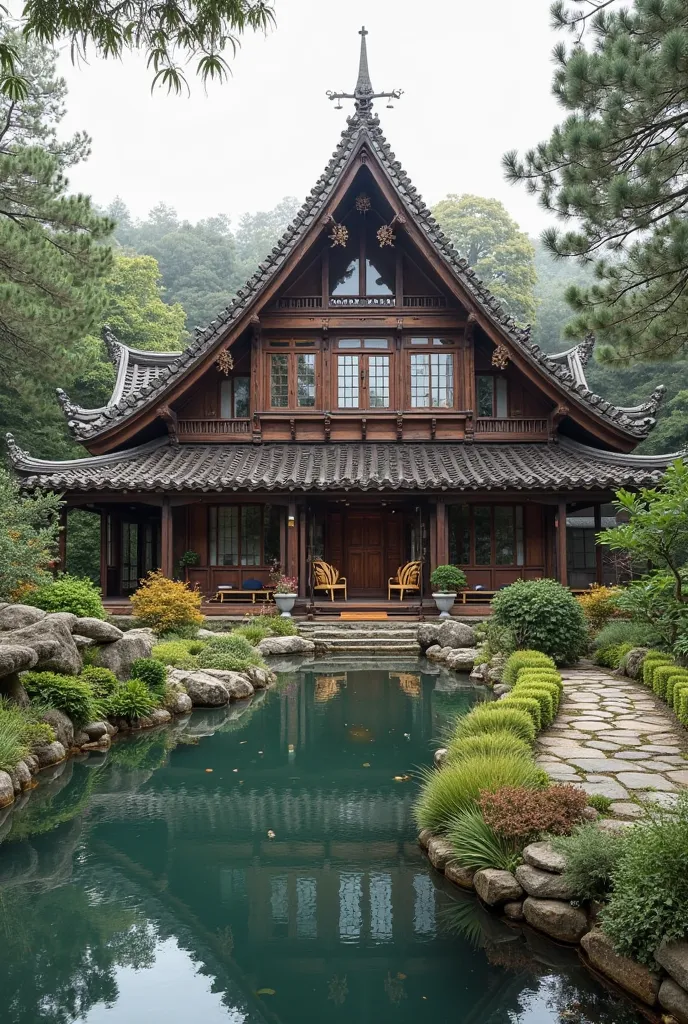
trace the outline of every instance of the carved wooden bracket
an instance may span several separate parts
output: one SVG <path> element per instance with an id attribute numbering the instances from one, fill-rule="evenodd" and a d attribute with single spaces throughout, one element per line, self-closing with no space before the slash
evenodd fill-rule
<path id="1" fill-rule="evenodd" d="M 331 438 L 331 417 L 328 411 L 324 415 L 324 432 L 325 442 L 329 442 Z"/>
<path id="2" fill-rule="evenodd" d="M 321 328 L 323 335 L 327 335 L 329 330 L 330 318 L 328 317 L 323 317 L 321 320 Z"/>
<path id="3" fill-rule="evenodd" d="M 467 416 L 465 423 L 465 430 L 464 439 L 465 443 L 473 443 L 474 439 L 475 426 L 474 423 L 473 415 L 471 414 Z"/>
<path id="4" fill-rule="evenodd" d="M 549 429 L 549 441 L 554 440 L 559 425 L 569 414 L 569 407 L 563 404 L 559 404 L 552 412 L 550 415 Z"/>
<path id="5" fill-rule="evenodd" d="M 398 413 L 396 421 L 396 434 L 397 440 L 401 441 L 403 438 L 403 415 Z"/>
<path id="6" fill-rule="evenodd" d="M 291 417 L 289 421 L 290 429 L 290 436 L 292 441 L 296 441 L 296 434 L 295 419 Z"/>
<path id="7" fill-rule="evenodd" d="M 176 412 L 171 409 L 169 405 L 165 404 L 158 407 L 156 411 L 158 416 L 165 422 L 170 439 L 174 445 L 179 445 L 178 432 L 178 418 Z"/>
<path id="8" fill-rule="evenodd" d="M 258 412 L 254 412 L 252 420 L 252 441 L 259 444 L 262 440 L 262 430 L 259 413 Z"/>
<path id="9" fill-rule="evenodd" d="M 361 436 L 363 441 L 365 441 L 367 436 L 367 423 L 366 418 L 362 418 L 361 423 Z"/>
<path id="10" fill-rule="evenodd" d="M 437 421 L 435 416 L 431 420 L 431 439 L 434 441 L 436 438 L 436 431 Z"/>

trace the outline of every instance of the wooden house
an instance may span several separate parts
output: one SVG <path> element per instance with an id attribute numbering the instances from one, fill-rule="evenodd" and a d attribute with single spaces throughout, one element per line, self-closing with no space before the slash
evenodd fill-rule
<path id="1" fill-rule="evenodd" d="M 618 408 L 591 391 L 584 376 L 593 338 L 555 355 L 543 353 L 498 303 L 441 231 L 382 134 L 372 89 L 363 34 L 353 110 L 333 155 L 294 221 L 231 304 L 179 354 L 129 350 L 107 330 L 104 337 L 118 372 L 114 393 L 103 408 L 83 409 L 58 392 L 71 429 L 90 454 L 83 459 L 58 462 L 35 459 L 8 440 L 13 465 L 24 486 L 50 488 L 63 493 L 69 508 L 85 508 L 101 514 L 101 580 L 106 599 L 126 597 L 151 567 L 173 576 L 187 551 L 185 574 L 210 599 L 220 587 L 265 583 L 274 561 L 299 580 L 300 599 L 311 600 L 311 559 L 322 557 L 348 579 L 348 604 L 386 600 L 388 579 L 408 560 L 422 559 L 425 595 L 433 566 L 450 562 L 464 568 L 472 591 L 497 589 L 519 578 L 555 577 L 578 587 L 604 579 L 606 570 L 593 538 L 616 488 L 657 484 L 669 457 L 639 457 L 631 452 L 652 428 L 662 389 L 637 408 Z"/>

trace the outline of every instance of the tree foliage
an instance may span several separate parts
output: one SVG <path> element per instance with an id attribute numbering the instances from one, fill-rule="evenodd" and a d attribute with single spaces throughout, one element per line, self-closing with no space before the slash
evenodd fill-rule
<path id="1" fill-rule="evenodd" d="M 18 486 L 8 472 L 0 467 L 0 601 L 17 600 L 30 588 L 49 582 L 50 578 L 49 571 L 56 554 L 59 525 L 58 514 L 61 504 L 58 496 L 53 494 L 25 496 L 20 493 Z"/>
<path id="2" fill-rule="evenodd" d="M 570 230 L 548 229 L 543 236 L 544 245 L 556 256 L 573 256 L 585 263 L 594 262 L 596 281 L 589 286 L 572 285 L 565 294 L 576 314 L 566 333 L 576 338 L 593 329 L 606 345 L 606 359 L 621 365 L 634 360 L 674 358 L 688 353 L 688 229 L 684 167 L 688 152 L 688 63 L 688 7 L 680 0 L 636 0 L 628 7 L 619 7 L 616 0 L 589 6 L 571 6 L 561 0 L 552 7 L 556 25 L 574 32 L 572 45 L 559 44 L 555 50 L 554 94 L 568 115 L 547 140 L 520 158 L 514 151 L 504 156 L 507 178 L 521 182 L 539 197 L 542 205 L 562 220 L 576 223 Z"/>
<path id="3" fill-rule="evenodd" d="M 461 195 L 451 194 L 434 206 L 432 213 L 457 250 L 515 319 L 522 322 L 532 322 L 535 318 L 534 290 L 536 282 L 533 245 L 525 233 L 521 232 L 502 204 L 498 200 L 467 194 Z"/>

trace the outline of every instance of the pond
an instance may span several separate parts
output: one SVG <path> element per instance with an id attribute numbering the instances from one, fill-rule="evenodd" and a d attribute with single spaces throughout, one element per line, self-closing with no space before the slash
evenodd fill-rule
<path id="1" fill-rule="evenodd" d="M 318 661 L 281 675 L 279 685 L 248 704 L 190 716 L 173 727 L 116 743 L 108 754 L 61 765 L 13 817 L 0 849 L 0 1019 L 5 1024 L 141 1024 L 159 1020 L 169 1024 L 321 1024 L 325 1021 L 359 1024 L 471 1024 L 582 1022 L 634 1024 L 639 1018 L 586 974 L 573 951 L 560 948 L 535 933 L 505 926 L 433 871 L 419 849 L 411 816 L 417 767 L 427 765 L 447 723 L 486 695 L 463 678 L 417 660 L 349 660 Z"/>

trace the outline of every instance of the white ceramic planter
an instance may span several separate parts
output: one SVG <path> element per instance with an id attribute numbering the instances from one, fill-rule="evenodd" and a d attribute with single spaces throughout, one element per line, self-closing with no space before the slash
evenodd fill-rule
<path id="1" fill-rule="evenodd" d="M 294 606 L 297 596 L 296 594 L 276 593 L 274 595 L 275 602 L 281 613 L 281 617 L 291 617 L 291 612 Z"/>
<path id="2" fill-rule="evenodd" d="M 450 611 L 455 601 L 456 597 L 456 593 L 433 593 L 432 595 L 440 614 L 439 618 L 446 618 L 450 617 Z"/>

